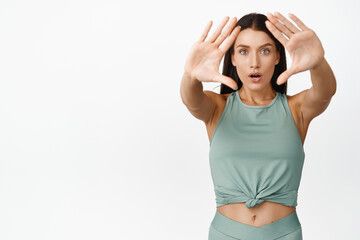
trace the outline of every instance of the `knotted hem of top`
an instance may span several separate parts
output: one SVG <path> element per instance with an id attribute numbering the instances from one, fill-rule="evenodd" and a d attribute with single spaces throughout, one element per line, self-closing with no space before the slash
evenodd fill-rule
<path id="1" fill-rule="evenodd" d="M 254 197 L 250 197 L 245 194 L 241 194 L 236 196 L 225 194 L 222 192 L 217 191 L 216 197 L 216 201 L 217 207 L 228 204 L 233 203 L 241 202 L 245 202 L 245 207 L 250 208 L 260 205 L 260 204 L 265 201 L 269 201 L 282 204 L 283 205 L 295 207 L 297 206 L 297 202 L 298 192 L 297 190 L 292 190 L 290 191 L 279 193 L 275 193 L 270 195 L 264 196 L 262 196 L 259 194 Z"/>

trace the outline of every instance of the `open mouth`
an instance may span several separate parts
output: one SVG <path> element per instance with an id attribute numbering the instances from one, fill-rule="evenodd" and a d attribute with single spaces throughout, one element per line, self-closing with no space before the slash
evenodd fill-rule
<path id="1" fill-rule="evenodd" d="M 262 75 L 258 74 L 250 74 L 249 76 L 254 79 L 258 79 L 262 77 Z"/>
<path id="2" fill-rule="evenodd" d="M 262 75 L 259 73 L 253 73 L 249 74 L 249 76 L 253 82 L 258 82 L 262 79 Z"/>

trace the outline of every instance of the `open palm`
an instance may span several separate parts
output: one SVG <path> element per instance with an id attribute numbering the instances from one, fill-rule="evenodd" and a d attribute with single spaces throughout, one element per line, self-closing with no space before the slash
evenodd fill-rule
<path id="1" fill-rule="evenodd" d="M 266 21 L 266 25 L 269 30 L 282 44 L 289 53 L 292 59 L 292 63 L 291 67 L 282 73 L 277 80 L 277 84 L 280 85 L 286 82 L 291 75 L 311 69 L 317 66 L 324 57 L 324 50 L 319 39 L 314 31 L 304 25 L 302 21 L 298 19 L 295 15 L 289 13 L 289 17 L 299 26 L 301 30 L 296 27 L 288 20 L 284 16 L 277 12 L 275 12 L 275 16 L 269 13 L 267 16 L 270 21 Z M 279 18 L 281 22 L 278 21 Z"/>

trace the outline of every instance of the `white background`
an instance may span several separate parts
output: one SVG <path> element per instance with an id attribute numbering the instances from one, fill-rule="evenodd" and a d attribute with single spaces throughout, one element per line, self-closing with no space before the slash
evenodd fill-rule
<path id="1" fill-rule="evenodd" d="M 326 111 L 311 122 L 304 146 L 306 156 L 300 188 L 297 211 L 303 230 L 304 239 L 354 239 L 360 235 L 358 221 L 360 214 L 358 200 L 360 196 L 359 111 L 359 14 L 360 6 L 358 1 L 208 1 L 93 1 L 86 0 L 39 1 L 0 1 L 0 239 L 165 239 L 207 239 L 208 230 L 216 208 L 208 160 L 209 144 L 205 125 L 189 113 L 180 98 L 180 83 L 186 57 L 193 42 L 198 39 L 208 21 L 214 21 L 210 34 L 225 16 L 240 18 L 250 12 L 264 13 L 278 11 L 288 18 L 287 13 L 292 12 L 317 33 L 325 50 L 325 56 L 337 79 L 337 92 Z M 310 72 L 306 71 L 293 76 L 288 81 L 288 96 L 311 87 Z M 203 88 L 219 92 L 218 84 L 205 84 Z M 289 67 L 291 58 L 287 54 Z"/>

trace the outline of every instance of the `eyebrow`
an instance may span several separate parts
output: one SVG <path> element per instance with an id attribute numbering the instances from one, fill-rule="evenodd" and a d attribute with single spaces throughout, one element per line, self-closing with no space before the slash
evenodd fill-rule
<path id="1" fill-rule="evenodd" d="M 258 48 L 260 48 L 266 46 L 272 46 L 274 45 L 270 43 L 266 43 L 262 45 Z M 240 44 L 239 45 L 238 44 L 236 48 L 241 47 L 249 48 L 249 46 L 248 45 Z"/>

